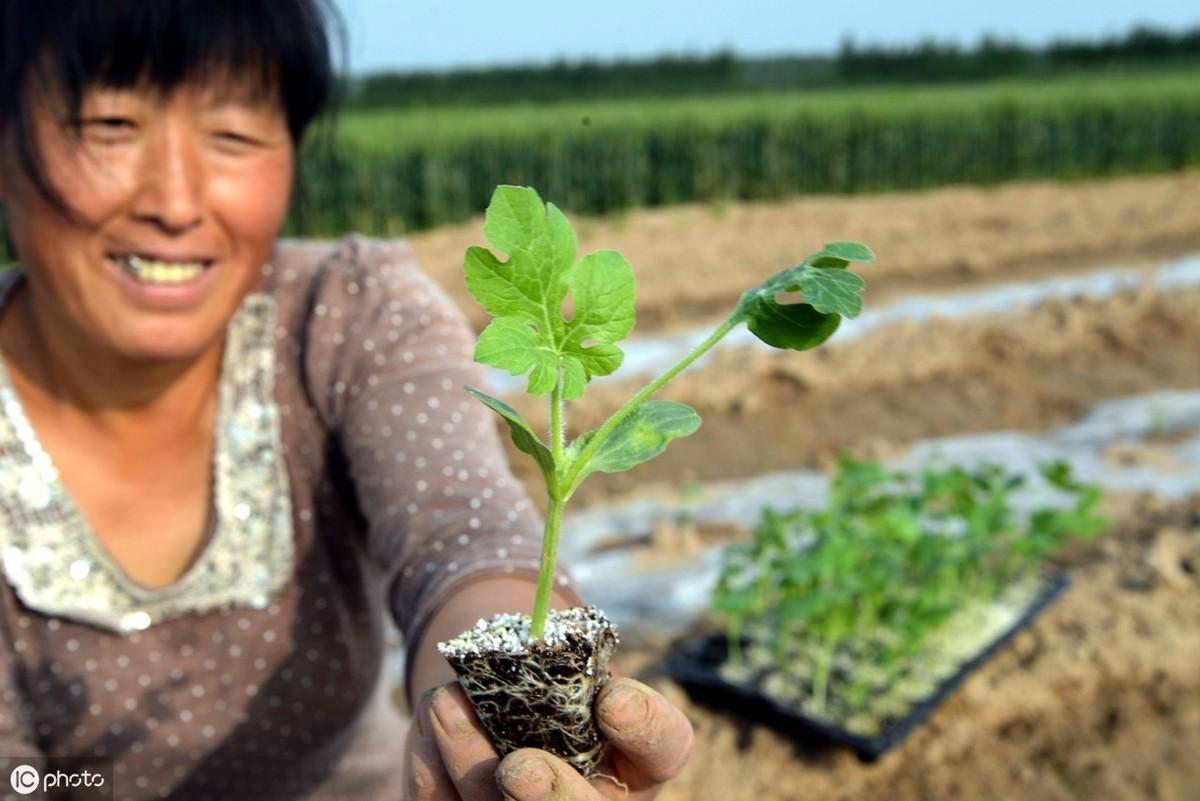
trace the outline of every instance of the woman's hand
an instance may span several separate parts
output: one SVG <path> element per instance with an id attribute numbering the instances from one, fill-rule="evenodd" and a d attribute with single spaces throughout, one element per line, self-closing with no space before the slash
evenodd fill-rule
<path id="1" fill-rule="evenodd" d="M 693 744 L 693 729 L 683 713 L 652 688 L 630 678 L 614 678 L 599 693 L 595 708 L 598 725 L 609 746 L 598 776 L 588 780 L 561 759 L 538 749 L 520 749 L 501 760 L 457 681 L 437 688 L 422 697 L 408 738 L 404 768 L 407 772 L 408 801 L 594 801 L 613 799 L 644 801 L 654 798 L 664 782 L 676 776 L 685 764 Z"/>

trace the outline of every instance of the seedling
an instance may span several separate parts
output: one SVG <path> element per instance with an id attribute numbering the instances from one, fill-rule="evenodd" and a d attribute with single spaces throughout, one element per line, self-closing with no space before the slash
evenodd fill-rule
<path id="1" fill-rule="evenodd" d="M 752 683 L 812 716 L 871 737 L 919 703 L 1019 614 L 1044 585 L 1039 565 L 1071 536 L 1094 537 L 1107 525 L 1095 510 L 1100 496 L 1096 487 L 1076 482 L 1065 462 L 1046 465 L 1040 470 L 1045 481 L 1066 499 L 1065 504 L 1017 515 L 1012 499 L 1025 480 L 988 464 L 975 470 L 928 467 L 916 475 L 888 471 L 879 464 L 843 459 L 826 508 L 818 511 L 765 512 L 750 541 L 729 548 L 713 597 L 713 608 L 724 621 L 732 656 L 725 672 L 733 680 Z"/>
<path id="2" fill-rule="evenodd" d="M 561 632 L 548 612 L 564 508 L 584 480 L 594 472 L 624 472 L 661 454 L 672 440 L 695 433 L 701 421 L 695 410 L 684 404 L 649 397 L 708 352 L 738 325 L 745 323 L 757 337 L 773 347 L 802 351 L 823 343 L 836 331 L 843 317 L 856 317 L 861 309 L 862 278 L 846 269 L 850 263 L 874 259 L 867 246 L 837 241 L 743 294 L 731 315 L 679 362 L 643 387 L 599 427 L 569 439 L 565 405 L 583 396 L 590 379 L 615 373 L 624 355 L 618 345 L 634 328 L 635 280 L 629 261 L 615 250 L 596 250 L 577 262 L 577 237 L 562 212 L 528 187 L 497 187 L 486 213 L 484 235 L 501 256 L 483 247 L 469 248 L 464 262 L 469 293 L 495 318 L 479 336 L 474 359 L 517 376 L 529 374 L 527 392 L 534 396 L 549 396 L 549 437 L 542 439 L 513 407 L 474 388 L 466 389 L 506 422 L 516 447 L 533 458 L 544 480 L 548 499 L 536 601 L 527 625 L 511 616 L 486 622 L 440 648 L 451 661 L 478 710 L 481 705 L 505 710 L 507 728 L 536 735 L 545 728 L 545 720 L 513 725 L 513 700 L 495 701 L 501 673 L 520 673 L 533 687 L 507 690 L 511 696 L 545 696 L 553 676 L 538 667 L 514 669 L 510 659 L 484 668 L 478 663 L 484 650 L 523 647 L 548 652 L 561 645 L 586 657 L 578 676 L 568 679 L 591 695 L 570 700 L 561 689 L 553 691 L 559 706 L 574 707 L 583 730 L 591 726 L 590 701 L 607 676 L 605 642 L 584 645 L 586 638 Z M 593 729 L 572 736 L 586 754 L 561 754 L 587 774 L 596 766 L 599 740 Z M 615 641 L 615 633 L 597 609 L 584 616 L 591 636 Z M 512 742 L 480 713 L 502 750 L 541 742 Z M 481 679 L 466 670 L 468 658 L 492 674 Z M 546 715 L 547 700 L 526 703 L 531 715 Z M 801 302 L 780 304 L 778 294 L 800 292 Z M 521 625 L 520 632 L 499 634 L 499 627 Z M 590 670 L 592 682 L 581 680 Z"/>

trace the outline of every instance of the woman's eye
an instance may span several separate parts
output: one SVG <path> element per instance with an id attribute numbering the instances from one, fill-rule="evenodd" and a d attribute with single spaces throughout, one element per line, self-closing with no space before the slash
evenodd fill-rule
<path id="1" fill-rule="evenodd" d="M 118 142 L 130 140 L 136 132 L 136 125 L 132 119 L 120 117 L 93 117 L 81 119 L 80 126 L 83 134 L 89 139 L 102 142 Z"/>
<path id="2" fill-rule="evenodd" d="M 219 130 L 215 135 L 218 140 L 223 143 L 246 147 L 247 146 L 254 146 L 260 142 L 257 138 L 241 132 L 232 130 Z"/>

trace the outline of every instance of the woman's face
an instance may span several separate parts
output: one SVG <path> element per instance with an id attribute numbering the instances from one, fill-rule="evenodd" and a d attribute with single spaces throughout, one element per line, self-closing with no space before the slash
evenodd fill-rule
<path id="1" fill-rule="evenodd" d="M 256 284 L 285 215 L 293 174 L 293 145 L 282 109 L 273 100 L 242 99 L 234 92 L 187 85 L 166 96 L 154 90 L 93 88 L 85 93 L 78 121 L 67 120 L 65 106 L 44 99 L 34 104 L 33 133 L 45 176 L 72 213 L 65 214 L 48 201 L 16 167 L 11 144 L 1 155 L 0 195 L 13 244 L 27 269 L 40 331 L 139 360 L 194 358 L 220 342 L 225 326 L 244 297 Z"/>

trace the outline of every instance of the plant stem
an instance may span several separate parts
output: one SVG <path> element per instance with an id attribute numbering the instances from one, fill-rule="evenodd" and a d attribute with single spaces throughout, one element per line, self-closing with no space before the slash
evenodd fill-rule
<path id="1" fill-rule="evenodd" d="M 569 498 L 580 473 L 618 425 L 636 409 L 642 402 L 711 349 L 738 324 L 742 321 L 741 315 L 735 312 L 705 340 L 690 352 L 679 362 L 663 374 L 645 386 L 629 400 L 601 426 L 576 459 L 564 483 L 559 486 L 561 490 L 568 493 L 566 497 Z"/>
<path id="2" fill-rule="evenodd" d="M 565 502 L 553 494 L 549 500 L 549 505 L 546 516 L 538 583 L 532 620 L 531 635 L 532 639 L 542 639 L 554 579 L 557 545 Z"/>
<path id="3" fill-rule="evenodd" d="M 711 349 L 742 320 L 741 314 L 736 311 L 706 339 L 669 370 L 645 386 L 604 423 L 575 461 L 570 473 L 564 477 L 556 475 L 553 487 L 548 485 L 549 503 L 546 517 L 537 591 L 531 625 L 531 637 L 539 640 L 543 635 L 553 585 L 557 546 L 564 506 L 582 469 L 616 427 L 647 398 Z M 564 415 L 562 389 L 562 368 L 551 397 L 551 447 L 556 465 L 561 465 L 565 449 Z"/>
<path id="4" fill-rule="evenodd" d="M 824 644 L 819 656 L 819 661 L 814 672 L 813 687 L 814 706 L 819 714 L 824 714 L 827 708 L 828 690 L 828 683 L 830 676 L 835 649 L 835 643 L 829 641 Z"/>
<path id="5" fill-rule="evenodd" d="M 546 516 L 536 596 L 531 625 L 531 638 L 542 639 L 555 573 L 557 546 L 565 503 L 556 474 L 553 482 L 554 486 L 548 486 L 549 504 Z M 550 439 L 555 465 L 561 465 L 564 449 L 565 428 L 562 380 L 563 372 L 561 366 L 551 399 L 551 424 Z"/>
<path id="6" fill-rule="evenodd" d="M 552 454 L 556 465 L 561 463 L 563 454 L 565 437 L 564 404 L 563 396 L 562 379 L 563 371 L 561 367 L 558 372 L 558 379 L 552 392 L 551 403 L 551 429 L 550 434 Z M 550 488 L 551 494 L 555 494 L 556 488 Z"/>
<path id="7" fill-rule="evenodd" d="M 728 644 L 728 648 L 729 660 L 740 667 L 746 667 L 745 654 L 741 644 L 741 626 L 740 621 L 734 621 L 729 624 L 726 636 Z"/>

